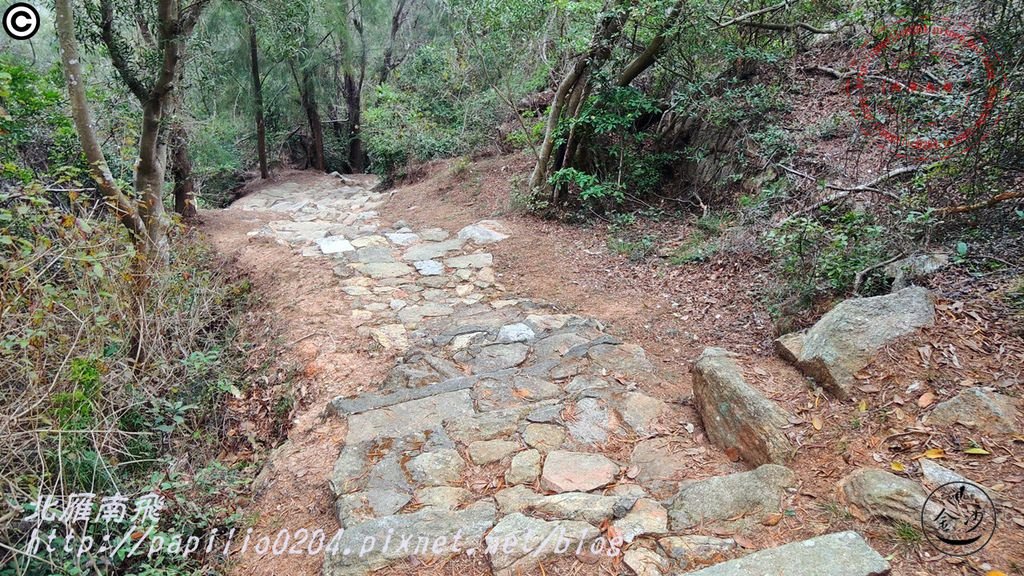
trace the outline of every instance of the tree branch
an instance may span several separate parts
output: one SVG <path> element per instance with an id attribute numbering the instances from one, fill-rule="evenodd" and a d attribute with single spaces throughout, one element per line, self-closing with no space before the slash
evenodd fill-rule
<path id="1" fill-rule="evenodd" d="M 126 85 L 132 93 L 140 102 L 144 102 L 148 97 L 149 90 L 133 70 L 127 54 L 124 40 L 118 36 L 114 28 L 114 9 L 111 0 L 101 0 L 100 7 L 101 11 L 100 32 L 101 39 L 106 47 L 110 56 L 111 62 Z"/>

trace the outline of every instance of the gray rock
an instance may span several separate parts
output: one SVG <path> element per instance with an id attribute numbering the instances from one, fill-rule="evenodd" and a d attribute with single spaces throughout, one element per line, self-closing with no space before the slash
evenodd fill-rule
<path id="1" fill-rule="evenodd" d="M 534 346 L 534 351 L 538 358 L 543 359 L 556 359 L 562 357 L 567 351 L 575 346 L 587 343 L 587 339 L 580 336 L 574 332 L 569 333 L 555 334 L 538 341 Z"/>
<path id="2" fill-rule="evenodd" d="M 414 266 L 419 273 L 424 276 L 438 276 L 442 275 L 444 271 L 444 267 L 441 262 L 434 260 L 422 260 L 420 261 L 415 261 Z"/>
<path id="3" fill-rule="evenodd" d="M 442 394 L 471 388 L 475 379 L 463 377 L 449 379 L 431 384 L 412 388 L 404 388 L 378 393 L 365 393 L 355 397 L 347 398 L 337 398 L 331 401 L 330 408 L 334 414 L 341 416 L 357 414 Z M 393 371 L 402 375 L 389 376 L 389 380 L 407 377 L 406 371 L 413 370 L 406 366 L 398 365 Z M 433 372 L 426 373 L 425 379 L 436 378 Z"/>
<path id="4" fill-rule="evenodd" d="M 579 542 L 589 543 L 599 536 L 599 530 L 588 523 L 575 521 L 547 521 L 531 518 L 519 513 L 513 513 L 504 517 L 486 537 L 490 562 L 496 576 L 509 576 L 519 573 L 525 573 L 548 558 L 559 555 L 555 545 L 564 538 L 573 544 L 568 548 L 573 551 Z"/>
<path id="5" fill-rule="evenodd" d="M 560 451 L 554 451 L 549 453 L 544 463 L 541 479 L 541 487 L 545 490 L 556 492 L 590 491 L 612 483 L 618 474 L 619 466 L 608 458 L 600 454 Z"/>
<path id="6" fill-rule="evenodd" d="M 526 323 L 517 323 L 503 326 L 498 332 L 497 341 L 502 343 L 519 342 L 526 342 L 532 340 L 535 336 L 534 332 Z"/>
<path id="7" fill-rule="evenodd" d="M 505 440 L 484 440 L 471 443 L 468 447 L 468 452 L 471 460 L 478 465 L 485 465 L 500 461 L 520 450 L 519 446 L 516 442 Z"/>
<path id="8" fill-rule="evenodd" d="M 949 253 L 928 253 L 919 254 L 900 259 L 885 266 L 883 270 L 886 277 L 893 278 L 892 291 L 898 291 L 908 286 L 913 282 L 923 279 L 948 266 L 949 262 Z"/>
<path id="9" fill-rule="evenodd" d="M 414 243 L 420 240 L 420 238 L 417 234 L 409 232 L 397 232 L 395 233 L 386 233 L 385 236 L 394 244 L 401 246 L 406 246 Z"/>
<path id="10" fill-rule="evenodd" d="M 670 558 L 677 559 L 684 568 L 691 564 L 708 564 L 723 560 L 724 555 L 735 549 L 737 545 L 734 539 L 699 535 L 687 535 L 685 536 L 672 536 L 659 539 L 658 544 Z"/>
<path id="11" fill-rule="evenodd" d="M 412 477 L 419 485 L 431 487 L 435 486 L 456 485 L 461 483 L 465 463 L 456 449 L 439 449 L 422 453 L 406 462 L 406 467 Z"/>
<path id="12" fill-rule="evenodd" d="M 413 488 L 405 474 L 400 461 L 400 454 L 392 452 L 372 467 L 368 477 L 364 493 L 366 502 L 375 517 L 389 516 L 396 513 L 412 500 Z M 339 519 L 344 524 L 344 519 Z"/>
<path id="13" fill-rule="evenodd" d="M 459 239 L 454 239 L 441 242 L 426 242 L 409 248 L 402 254 L 402 259 L 408 261 L 419 261 L 440 258 L 451 251 L 460 249 L 464 241 Z"/>
<path id="14" fill-rule="evenodd" d="M 615 521 L 613 525 L 626 543 L 630 543 L 640 536 L 651 534 L 665 534 L 668 530 L 668 521 L 666 509 L 654 499 L 638 499 L 625 516 Z"/>
<path id="15" fill-rule="evenodd" d="M 613 413 L 608 408 L 604 400 L 590 397 L 579 399 L 574 406 L 573 417 L 566 422 L 566 426 L 571 436 L 579 442 L 590 445 L 604 444 L 607 440 L 610 434 L 616 431 L 617 426 Z"/>
<path id="16" fill-rule="evenodd" d="M 720 348 L 706 348 L 692 367 L 694 402 L 709 440 L 720 449 L 736 449 L 744 460 L 754 465 L 770 463 L 787 464 L 792 457 L 794 449 L 783 429 L 789 426 L 789 415 L 777 405 L 747 383 L 734 359 L 736 356 Z"/>
<path id="17" fill-rule="evenodd" d="M 538 450 L 545 453 L 559 449 L 562 445 L 566 437 L 566 430 L 561 426 L 552 424 L 534 423 L 526 424 L 523 434 L 523 439 L 527 445 Z"/>
<path id="18" fill-rule="evenodd" d="M 537 481 L 541 471 L 541 455 L 539 451 L 535 449 L 530 449 L 513 455 L 510 468 L 504 477 L 508 485 L 530 484 L 531 485 Z"/>
<path id="19" fill-rule="evenodd" d="M 561 421 L 560 414 L 562 410 L 562 407 L 559 403 L 554 405 L 544 406 L 531 411 L 527 416 L 527 421 L 535 423 L 553 423 Z"/>
<path id="20" fill-rule="evenodd" d="M 479 546 L 488 530 L 494 526 L 496 510 L 492 504 L 480 502 L 459 511 L 448 511 L 432 507 L 417 512 L 386 517 L 372 520 L 347 528 L 337 542 L 338 554 L 326 553 L 323 566 L 323 576 L 363 576 L 372 571 L 406 560 L 413 555 L 420 557 L 446 557 L 466 549 Z M 407 549 L 400 546 L 402 537 L 411 538 L 411 544 Z M 388 538 L 393 545 L 385 547 L 384 542 Z"/>
<path id="21" fill-rule="evenodd" d="M 407 265 L 396 262 L 388 263 L 371 263 L 355 265 L 359 271 L 375 279 L 396 278 L 412 273 L 413 269 Z"/>
<path id="22" fill-rule="evenodd" d="M 435 428 L 445 420 L 464 418 L 474 414 L 472 398 L 467 390 L 459 390 L 402 403 L 354 415 L 349 417 L 347 443 L 358 443 L 382 437 L 400 437 L 412 433 Z"/>
<path id="23" fill-rule="evenodd" d="M 322 253 L 326 255 L 355 251 L 355 247 L 343 236 L 328 236 L 328 237 L 316 239 Z"/>
<path id="24" fill-rule="evenodd" d="M 355 258 L 358 262 L 365 263 L 389 263 L 395 261 L 390 248 L 385 246 L 372 245 L 360 248 L 356 252 Z"/>
<path id="25" fill-rule="evenodd" d="M 482 412 L 519 406 L 540 400 L 554 398 L 560 395 L 561 389 L 556 385 L 548 381 L 533 377 L 518 375 L 513 377 L 510 382 L 508 378 L 481 378 L 474 388 L 474 396 L 476 400 L 478 410 Z"/>
<path id="26" fill-rule="evenodd" d="M 616 374 L 634 379 L 645 381 L 649 380 L 653 377 L 654 366 L 647 358 L 643 349 L 637 345 L 629 344 L 614 345 L 610 344 L 602 344 L 589 347 L 587 353 L 588 357 L 598 365 Z"/>
<path id="27" fill-rule="evenodd" d="M 881 469 L 869 468 L 861 468 L 852 472 L 842 480 L 841 485 L 847 502 L 856 508 L 855 515 L 875 517 L 904 522 L 916 526 L 920 524 L 921 516 L 928 494 L 918 483 L 895 475 Z"/>
<path id="28" fill-rule="evenodd" d="M 857 372 L 869 364 L 881 347 L 934 323 L 934 305 L 932 295 L 924 288 L 912 287 L 887 295 L 867 298 L 857 298 L 844 301 L 823 316 L 814 326 L 797 336 L 788 335 L 775 342 L 781 356 L 792 361 L 805 374 L 815 379 L 821 386 L 840 399 L 847 399 Z"/>
<path id="29" fill-rule="evenodd" d="M 923 457 L 919 462 L 925 486 L 930 490 L 934 490 L 946 484 L 959 482 L 966 483 L 965 490 L 980 501 L 989 498 L 994 501 L 1000 500 L 998 494 L 991 489 L 985 487 L 955 472 L 940 465 L 932 460 Z"/>
<path id="30" fill-rule="evenodd" d="M 638 436 L 643 437 L 654 434 L 656 424 L 667 408 L 667 404 L 662 400 L 637 392 L 625 392 L 616 403 L 618 411 L 622 418 Z"/>
<path id="31" fill-rule="evenodd" d="M 634 547 L 625 551 L 622 558 L 624 564 L 632 570 L 636 576 L 662 576 L 663 572 L 667 567 L 667 561 L 655 552 L 646 548 L 640 548 Z"/>
<path id="32" fill-rule="evenodd" d="M 460 487 L 444 486 L 423 487 L 414 493 L 414 500 L 418 503 L 426 507 L 436 507 L 445 510 L 454 510 L 473 500 L 474 496 L 470 491 Z"/>
<path id="33" fill-rule="evenodd" d="M 439 242 L 445 240 L 449 237 L 449 233 L 445 230 L 440 228 L 431 228 L 417 232 L 422 240 L 434 242 Z"/>
<path id="34" fill-rule="evenodd" d="M 934 425 L 952 425 L 957 423 L 991 434 L 1013 434 L 1017 432 L 1017 412 L 1012 398 L 981 388 L 970 388 L 961 392 L 953 398 L 937 405 L 927 417 L 927 423 Z"/>
<path id="35" fill-rule="evenodd" d="M 810 574 L 826 574 L 830 576 L 885 576 L 890 574 L 890 566 L 882 556 L 868 545 L 860 535 L 851 531 L 830 534 L 753 553 L 746 556 L 687 574 L 691 576 L 763 576 L 767 574 L 774 576 L 806 576 Z"/>
<path id="36" fill-rule="evenodd" d="M 551 519 L 585 521 L 595 525 L 616 517 L 616 511 L 623 507 L 627 508 L 620 516 L 625 514 L 636 499 L 579 492 L 571 492 L 549 495 L 541 495 L 522 485 L 518 485 L 498 492 L 495 496 L 501 514 L 509 514 L 518 512 L 539 514 Z"/>
<path id="37" fill-rule="evenodd" d="M 669 508 L 669 517 L 672 530 L 684 530 L 706 522 L 721 521 L 742 517 L 746 520 L 757 522 L 772 514 L 778 513 L 787 489 L 795 485 L 795 474 L 787 468 L 772 464 L 765 464 L 751 471 L 709 478 L 704 480 L 684 482 Z"/>
<path id="38" fill-rule="evenodd" d="M 444 304 L 433 302 L 427 302 L 421 305 L 408 306 L 404 308 L 397 313 L 398 318 L 404 325 L 415 325 L 422 321 L 425 317 L 432 317 L 447 316 L 454 313 L 454 309 L 450 306 Z"/>
<path id="39" fill-rule="evenodd" d="M 479 244 L 488 244 L 498 242 L 508 238 L 508 234 L 504 233 L 504 227 L 498 222 L 491 220 L 484 220 L 472 225 L 467 226 L 461 229 L 458 233 L 459 238 Z"/>
<path id="40" fill-rule="evenodd" d="M 468 444 L 477 441 L 509 436 L 515 432 L 518 426 L 518 419 L 524 410 L 510 409 L 469 415 L 465 417 L 448 420 L 444 422 L 445 429 L 453 440 L 464 444 Z"/>
<path id="41" fill-rule="evenodd" d="M 458 269 L 471 268 L 483 268 L 493 265 L 493 256 L 489 253 L 479 253 L 447 258 L 444 263 L 450 267 Z"/>
<path id="42" fill-rule="evenodd" d="M 479 374 L 497 371 L 514 367 L 522 363 L 527 357 L 529 350 L 527 346 L 521 343 L 512 343 L 508 344 L 497 344 L 483 347 L 479 352 L 469 363 L 474 374 Z"/>
<path id="43" fill-rule="evenodd" d="M 689 458 L 679 458 L 680 445 L 678 441 L 668 437 L 658 437 L 639 442 L 633 449 L 630 466 L 639 470 L 635 480 L 653 494 L 661 498 L 675 493 L 679 485 L 686 477 L 693 465 Z"/>

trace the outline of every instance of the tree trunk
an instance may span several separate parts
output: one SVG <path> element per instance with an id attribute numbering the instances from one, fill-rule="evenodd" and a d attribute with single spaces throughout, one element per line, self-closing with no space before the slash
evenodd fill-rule
<path id="1" fill-rule="evenodd" d="M 307 117 L 311 133 L 311 141 L 310 161 L 312 166 L 321 172 L 326 170 L 324 146 L 323 128 L 314 91 L 312 80 L 307 71 L 303 71 L 303 88 L 301 96 L 302 105 Z"/>
<path id="2" fill-rule="evenodd" d="M 257 136 L 257 148 L 261 178 L 265 179 L 269 178 L 266 144 L 266 132 L 263 108 L 262 82 L 260 76 L 258 54 L 258 47 L 255 24 L 249 23 L 249 35 L 251 70 L 253 88 L 256 130 Z"/>
<path id="3" fill-rule="evenodd" d="M 562 167 L 567 157 L 568 147 L 563 147 L 559 154 L 552 158 L 563 110 L 568 106 L 570 114 L 577 114 L 582 108 L 584 95 L 590 91 L 587 85 L 590 71 L 600 68 L 611 55 L 612 48 L 619 36 L 628 16 L 628 0 L 620 0 L 616 5 L 616 9 L 605 13 L 600 20 L 588 50 L 576 60 L 572 68 L 559 85 L 550 109 L 538 161 L 530 178 L 530 189 L 539 196 L 548 196 L 553 202 L 557 201 L 557 190 L 552 189 L 548 181 L 555 170 Z"/>
<path id="4" fill-rule="evenodd" d="M 170 131 L 171 147 L 171 174 L 174 181 L 173 195 L 175 211 L 185 219 L 193 219 L 197 214 L 195 195 L 195 183 L 192 170 L 192 163 L 188 148 L 187 133 L 181 121 L 175 121 Z"/>
<path id="5" fill-rule="evenodd" d="M 348 135 L 347 133 L 349 151 L 348 160 L 349 168 L 352 173 L 361 173 L 365 171 L 365 155 L 361 139 L 361 91 L 355 79 L 347 72 L 344 79 L 345 95 L 348 118 Z"/>
<path id="6" fill-rule="evenodd" d="M 97 136 L 85 92 L 85 83 L 81 68 L 81 60 L 75 32 L 71 0 L 56 0 L 55 4 L 56 26 L 60 48 L 60 54 L 67 83 L 72 116 L 84 153 L 89 164 L 91 176 L 121 222 L 128 230 L 135 242 L 141 245 L 146 237 L 146 229 L 133 201 L 123 193 L 111 173 Z"/>

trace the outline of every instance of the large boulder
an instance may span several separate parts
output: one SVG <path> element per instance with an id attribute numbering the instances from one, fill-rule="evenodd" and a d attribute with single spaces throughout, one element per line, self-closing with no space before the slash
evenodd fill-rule
<path id="1" fill-rule="evenodd" d="M 689 573 L 688 576 L 761 576 L 769 574 L 773 576 L 804 576 L 810 574 L 819 574 L 831 576 L 884 576 L 890 574 L 890 565 L 878 552 L 871 548 L 857 532 L 848 531 L 825 535 L 753 553 L 744 557 Z"/>
<path id="2" fill-rule="evenodd" d="M 695 362 L 692 371 L 695 406 L 702 419 L 706 433 L 711 442 L 723 450 L 732 448 L 737 450 L 742 458 L 751 464 L 758 465 L 770 463 L 785 464 L 791 459 L 794 449 L 783 429 L 789 425 L 789 415 L 777 405 L 747 383 L 734 359 L 735 355 L 720 348 L 707 348 Z"/>
<path id="3" fill-rule="evenodd" d="M 910 287 L 888 295 L 846 300 L 827 313 L 812 328 L 799 333 L 786 335 L 776 340 L 776 348 L 780 355 L 794 364 L 805 374 L 816 380 L 820 385 L 839 399 L 846 399 L 855 380 L 855 374 L 869 364 L 882 347 L 921 328 L 934 325 L 934 304 L 932 295 L 924 288 Z"/>

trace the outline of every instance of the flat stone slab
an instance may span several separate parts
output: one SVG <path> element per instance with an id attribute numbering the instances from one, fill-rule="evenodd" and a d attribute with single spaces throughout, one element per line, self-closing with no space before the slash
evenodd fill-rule
<path id="1" fill-rule="evenodd" d="M 458 233 L 459 238 L 479 244 L 488 244 L 498 242 L 509 237 L 504 228 L 499 222 L 492 220 L 484 220 L 475 224 L 464 227 Z"/>
<path id="2" fill-rule="evenodd" d="M 316 241 L 320 249 L 323 254 L 328 255 L 355 251 L 355 247 L 343 236 L 329 236 Z"/>
<path id="3" fill-rule="evenodd" d="M 357 443 L 377 438 L 400 437 L 411 433 L 438 427 L 445 419 L 466 418 L 474 414 L 472 398 L 467 389 L 438 394 L 353 415 L 349 418 L 347 443 Z"/>
<path id="4" fill-rule="evenodd" d="M 480 545 L 485 535 L 494 525 L 496 512 L 493 504 L 479 502 L 463 510 L 454 512 L 432 507 L 414 513 L 389 516 L 364 522 L 346 529 L 337 543 L 338 554 L 324 554 L 323 576 L 363 576 L 375 570 L 404 561 L 414 556 L 429 557 L 446 557 Z M 409 546 L 402 547 L 401 542 L 404 537 Z M 383 546 L 386 540 L 390 542 L 390 546 Z"/>
<path id="5" fill-rule="evenodd" d="M 483 268 L 492 266 L 493 262 L 493 256 L 489 253 L 480 253 L 448 258 L 445 260 L 445 264 L 450 267 L 458 269 L 467 268 Z"/>
<path id="6" fill-rule="evenodd" d="M 612 483 L 618 474 L 619 466 L 614 462 L 601 454 L 561 451 L 551 451 L 545 460 L 541 480 L 541 488 L 555 492 L 585 492 L 599 488 Z"/>
<path id="7" fill-rule="evenodd" d="M 406 246 L 414 243 L 420 240 L 420 237 L 414 233 L 386 233 L 385 235 L 389 241 L 390 241 L 394 244 L 401 246 Z"/>
<path id="8" fill-rule="evenodd" d="M 441 262 L 434 260 L 422 260 L 414 262 L 415 267 L 420 274 L 424 276 L 440 276 L 444 271 L 444 266 Z"/>
<path id="9" fill-rule="evenodd" d="M 413 273 L 413 268 L 405 264 L 396 262 L 388 263 L 376 263 L 360 264 L 354 265 L 358 270 L 374 279 L 396 278 Z"/>
<path id="10" fill-rule="evenodd" d="M 755 470 L 683 483 L 669 508 L 670 527 L 674 531 L 684 530 L 707 522 L 726 521 L 736 518 L 757 522 L 769 515 L 780 512 L 786 489 L 795 486 L 796 475 L 789 468 L 767 463 Z"/>
<path id="11" fill-rule="evenodd" d="M 442 394 L 464 390 L 471 389 L 477 380 L 471 377 L 460 377 L 446 380 L 425 386 L 410 388 L 401 388 L 387 392 L 379 392 L 365 393 L 349 398 L 337 398 L 331 401 L 330 406 L 332 411 L 338 416 L 347 416 L 357 414 Z"/>
<path id="12" fill-rule="evenodd" d="M 434 259 L 442 257 L 449 252 L 460 249 L 465 241 L 458 239 L 452 239 L 439 242 L 426 242 L 409 248 L 402 254 L 402 259 L 408 261 L 417 261 Z"/>
<path id="13" fill-rule="evenodd" d="M 890 574 L 890 567 L 887 561 L 877 552 L 856 532 L 848 531 L 830 534 L 753 553 L 744 557 L 686 574 L 693 576 L 807 576 L 813 574 L 833 576 L 884 576 Z"/>

